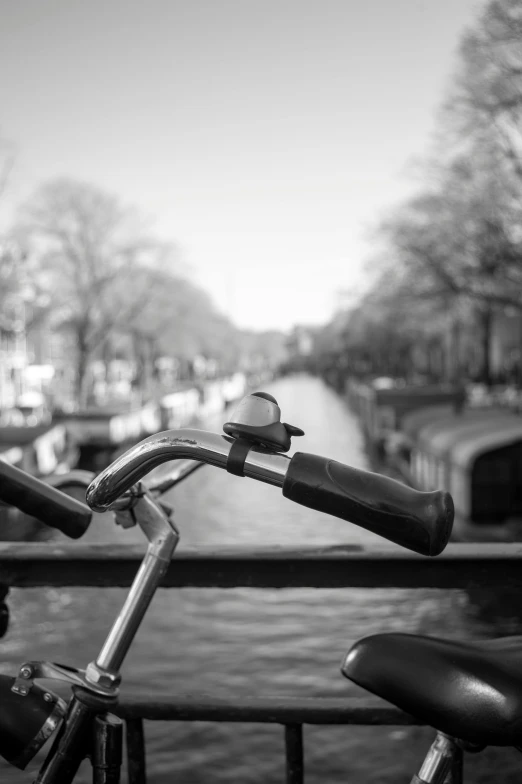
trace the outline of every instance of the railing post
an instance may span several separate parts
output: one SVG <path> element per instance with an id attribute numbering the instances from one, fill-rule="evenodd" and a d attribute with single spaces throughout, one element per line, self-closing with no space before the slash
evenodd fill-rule
<path id="1" fill-rule="evenodd" d="M 285 727 L 285 742 L 286 764 L 286 784 L 303 784 L 304 780 L 304 765 L 303 742 L 303 729 L 302 724 L 287 724 Z"/>
<path id="2" fill-rule="evenodd" d="M 146 770 L 145 747 L 143 719 L 126 719 L 126 738 L 128 769 L 128 784 L 146 784 Z"/>

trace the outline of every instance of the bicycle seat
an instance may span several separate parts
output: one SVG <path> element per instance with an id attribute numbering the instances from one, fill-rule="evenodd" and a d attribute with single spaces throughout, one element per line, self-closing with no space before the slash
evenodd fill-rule
<path id="1" fill-rule="evenodd" d="M 350 680 L 450 736 L 479 745 L 520 746 L 522 739 L 522 636 L 475 642 L 462 642 L 401 633 L 387 633 L 367 637 L 359 641 L 352 647 L 342 665 L 342 672 Z"/>

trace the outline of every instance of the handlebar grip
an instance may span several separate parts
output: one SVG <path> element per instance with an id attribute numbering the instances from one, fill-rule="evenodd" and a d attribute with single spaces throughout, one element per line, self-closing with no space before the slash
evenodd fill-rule
<path id="1" fill-rule="evenodd" d="M 75 539 L 80 538 L 89 526 L 92 516 L 92 512 L 86 505 L 16 467 L 0 460 L 0 501 L 14 506 L 23 512 L 36 518 L 45 524 L 59 530 L 69 537 Z"/>
<path id="2" fill-rule="evenodd" d="M 336 516 L 356 524 L 406 548 L 424 555 L 435 556 L 443 551 L 450 538 L 454 515 L 453 501 L 449 493 L 441 491 L 427 492 L 416 491 L 388 477 L 350 467 L 330 459 L 310 454 L 297 452 L 291 459 L 282 488 L 284 496 L 304 506 Z"/>

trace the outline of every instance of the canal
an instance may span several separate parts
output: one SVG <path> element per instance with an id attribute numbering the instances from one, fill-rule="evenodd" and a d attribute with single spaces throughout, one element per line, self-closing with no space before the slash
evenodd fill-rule
<path id="1" fill-rule="evenodd" d="M 363 695 L 362 691 L 345 681 L 339 673 L 339 664 L 351 642 L 375 631 L 405 631 L 452 636 L 490 636 L 494 631 L 469 612 L 467 596 L 459 592 L 387 590 L 213 590 L 187 589 L 159 591 L 124 667 L 124 691 L 151 697 L 171 691 L 220 693 L 227 696 L 254 694 L 323 696 Z M 166 499 L 174 505 L 182 539 L 179 547 L 206 545 L 311 545 L 360 543 L 372 548 L 379 540 L 374 535 L 349 524 L 291 503 L 276 489 L 205 466 Z M 150 723 L 146 725 L 148 770 L 151 784 L 211 784 L 221 782 L 256 784 L 284 781 L 283 730 L 266 725 Z M 9 601 L 13 620 L 8 635 L 1 642 L 1 672 L 12 672 L 24 658 L 50 659 L 81 667 L 95 657 L 125 594 L 119 589 L 13 590 Z M 308 784 L 353 781 L 376 782 L 408 781 L 432 734 L 425 729 L 305 727 L 305 749 Z M 358 467 L 368 467 L 362 435 L 356 419 L 339 396 L 317 379 L 304 376 L 280 379 L 266 387 L 280 403 L 283 420 L 304 429 L 306 437 L 294 439 L 294 449 L 326 455 Z M 108 515 L 98 517 L 85 538 L 89 542 L 143 542 L 139 531 L 115 528 Z M 2 782 L 30 782 L 31 774 L 1 768 Z M 221 423 L 216 421 L 212 428 L 219 432 Z M 89 781 L 86 770 L 80 782 Z"/>

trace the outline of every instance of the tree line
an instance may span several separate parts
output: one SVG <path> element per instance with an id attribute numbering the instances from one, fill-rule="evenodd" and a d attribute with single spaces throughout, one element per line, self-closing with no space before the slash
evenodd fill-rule
<path id="1" fill-rule="evenodd" d="M 254 354 L 263 363 L 283 341 L 282 335 L 243 332 L 215 307 L 209 296 L 185 275 L 177 246 L 160 240 L 148 231 L 136 209 L 124 205 L 121 199 L 92 184 L 61 178 L 42 184 L 19 209 L 12 226 L 3 236 L 0 246 L 0 327 L 8 328 L 16 318 L 16 307 L 30 291 L 29 327 L 45 323 L 67 339 L 74 370 L 76 400 L 83 406 L 89 401 L 89 367 L 94 360 L 110 361 L 122 357 L 132 360 L 134 371 L 133 384 L 139 388 L 154 374 L 159 358 L 175 359 L 181 377 L 189 377 L 196 356 L 210 360 L 215 372 L 223 374 L 234 372 L 244 365 L 245 356 Z"/>
<path id="2" fill-rule="evenodd" d="M 357 304 L 339 315 L 319 334 L 315 359 L 324 371 L 406 376 L 420 372 L 427 379 L 463 380 L 471 377 L 489 384 L 496 379 L 491 364 L 491 342 L 496 326 L 511 319 L 514 330 L 522 321 L 522 0 L 489 0 L 460 41 L 456 72 L 437 119 L 435 143 L 422 168 L 422 184 L 415 196 L 393 208 L 377 228 L 378 246 L 367 266 L 369 289 Z M 514 342 L 518 345 L 503 361 L 502 379 L 521 382 L 521 331 Z"/>

